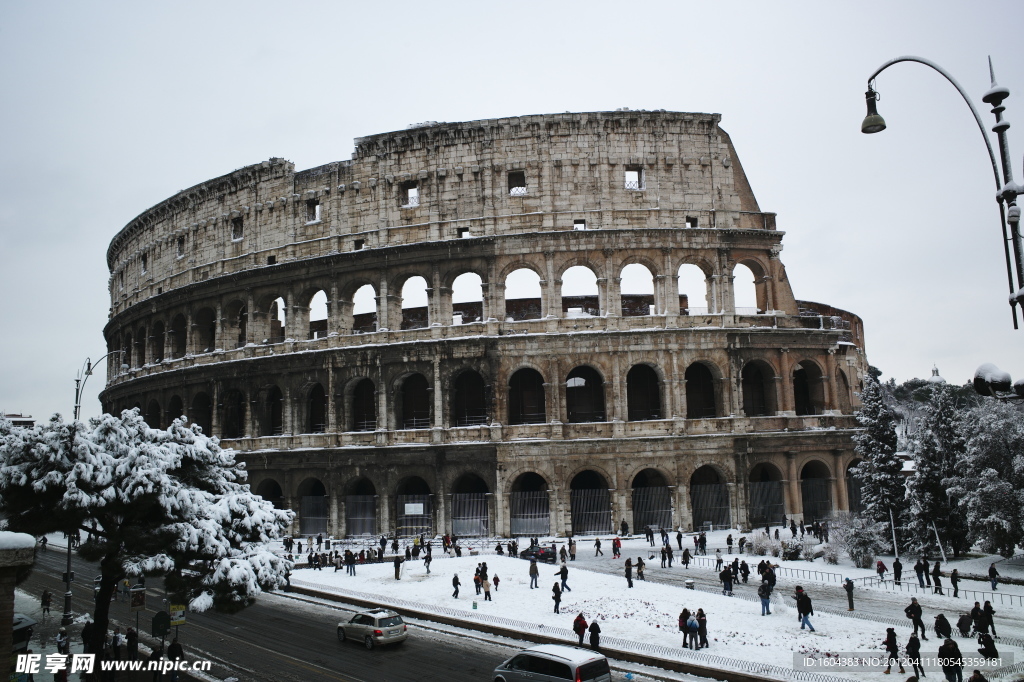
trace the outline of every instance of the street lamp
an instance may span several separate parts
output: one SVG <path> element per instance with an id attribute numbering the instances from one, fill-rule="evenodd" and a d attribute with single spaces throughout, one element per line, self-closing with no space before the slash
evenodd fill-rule
<path id="1" fill-rule="evenodd" d="M 1024 263 L 1022 259 L 1023 246 L 1019 227 L 1020 219 L 1020 208 L 1016 203 L 1017 196 L 1024 193 L 1024 186 L 1014 183 L 1006 133 L 1011 124 L 1002 118 L 1003 110 L 1002 101 L 1009 96 L 1009 90 L 996 84 L 991 58 L 989 60 L 991 87 L 982 97 L 982 101 L 991 105 L 997 122 L 992 129 L 997 134 L 1002 168 L 1002 178 L 1000 177 L 999 166 L 983 123 L 977 110 L 965 91 L 953 77 L 938 65 L 924 58 L 913 56 L 902 56 L 886 62 L 869 77 L 866 96 L 867 114 L 861 126 L 862 133 L 873 134 L 886 129 L 885 121 L 877 112 L 878 94 L 874 86 L 876 77 L 888 67 L 901 62 L 916 62 L 932 68 L 946 78 L 958 91 L 970 108 L 984 139 L 991 160 L 997 191 L 996 198 L 1000 211 L 1000 217 L 1009 286 L 1009 302 L 1013 319 L 1014 329 L 1018 328 L 1016 305 L 1020 304 L 1024 310 Z M 1013 244 L 1017 286 L 1014 285 L 1014 269 L 1011 263 L 1009 243 Z M 1007 222 L 1010 228 L 1009 237 L 1007 233 Z"/>
<path id="2" fill-rule="evenodd" d="M 71 608 L 72 598 L 71 582 L 72 578 L 71 566 L 72 562 L 72 536 L 69 529 L 67 540 L 67 550 L 65 579 L 66 589 L 64 597 L 64 608 L 61 623 L 64 627 L 72 623 L 73 617 Z M 93 363 L 88 357 L 75 379 L 75 399 L 73 413 L 72 429 L 76 429 L 80 414 L 81 400 L 87 378 L 93 374 Z M 97 360 L 97 364 L 109 356 L 115 354 L 124 354 L 124 350 L 115 350 L 109 352 Z M 127 365 L 121 364 L 122 369 L 127 369 Z"/>

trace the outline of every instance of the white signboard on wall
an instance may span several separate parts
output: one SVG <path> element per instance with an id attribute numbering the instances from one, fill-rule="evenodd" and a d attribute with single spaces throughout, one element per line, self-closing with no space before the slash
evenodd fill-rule
<path id="1" fill-rule="evenodd" d="M 424 507 L 423 503 L 406 503 L 404 506 L 404 514 L 408 516 L 415 515 L 424 515 Z"/>

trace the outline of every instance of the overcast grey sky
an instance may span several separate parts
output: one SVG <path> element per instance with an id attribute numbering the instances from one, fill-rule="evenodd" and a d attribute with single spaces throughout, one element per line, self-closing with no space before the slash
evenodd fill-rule
<path id="1" fill-rule="evenodd" d="M 102 356 L 108 307 L 105 249 L 115 233 L 140 212 L 185 187 L 273 156 L 286 157 L 300 169 L 350 157 L 354 138 L 429 120 L 454 121 L 539 113 L 637 108 L 721 113 L 762 210 L 778 213 L 778 229 L 786 231 L 783 256 L 796 298 L 829 303 L 863 316 L 869 361 L 900 381 L 928 374 L 934 362 L 949 381 L 966 382 L 981 362 L 993 362 L 1017 378 L 1024 376 L 1024 330 L 1012 331 L 993 177 L 980 133 L 956 91 L 937 74 L 917 64 L 897 64 L 876 82 L 889 130 L 875 136 L 860 134 L 867 76 L 890 57 L 916 53 L 950 70 L 976 101 L 987 127 L 993 118 L 979 98 L 989 87 L 986 57 L 992 54 L 999 83 L 1010 88 L 1008 120 L 1024 124 L 1024 2 L 1007 1 L 837 2 L 317 2 L 33 3 L 0 1 L 0 254 L 0 282 L 6 302 L 0 336 L 0 410 L 30 413 L 41 419 L 72 412 L 74 377 L 87 356 Z M 1021 182 L 1024 125 L 1009 129 L 1017 182 Z M 98 414 L 102 375 L 89 381 L 82 416 Z"/>

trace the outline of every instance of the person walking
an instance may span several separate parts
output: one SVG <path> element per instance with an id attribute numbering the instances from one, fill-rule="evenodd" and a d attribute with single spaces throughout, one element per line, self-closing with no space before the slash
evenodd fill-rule
<path id="1" fill-rule="evenodd" d="M 638 557 L 635 565 L 636 567 L 637 579 L 642 580 L 646 582 L 644 574 L 645 568 L 645 564 L 641 557 Z"/>
<path id="2" fill-rule="evenodd" d="M 138 659 L 138 633 L 133 627 L 129 627 L 126 634 L 126 650 L 127 660 L 134 661 Z"/>
<path id="3" fill-rule="evenodd" d="M 576 561 L 577 544 L 575 540 L 570 540 L 569 549 L 570 561 Z"/>
<path id="4" fill-rule="evenodd" d="M 680 527 L 677 531 L 676 538 L 678 546 L 679 551 L 683 551 L 682 543 L 683 535 Z"/>
<path id="5" fill-rule="evenodd" d="M 936 560 L 933 565 L 932 572 L 932 578 L 934 586 L 934 594 L 944 595 L 944 593 L 941 584 L 941 580 L 940 561 Z"/>
<path id="6" fill-rule="evenodd" d="M 740 564 L 739 571 L 742 578 L 742 583 L 747 585 L 749 576 L 751 572 L 750 567 L 744 559 Z"/>
<path id="7" fill-rule="evenodd" d="M 715 570 L 720 571 L 722 567 L 723 563 L 723 557 L 720 551 L 720 549 L 716 549 L 715 553 L 716 561 L 716 565 Z"/>
<path id="8" fill-rule="evenodd" d="M 696 618 L 698 626 L 698 631 L 699 641 L 698 648 L 708 648 L 709 645 L 707 637 L 707 618 L 702 608 L 698 608 Z"/>
<path id="9" fill-rule="evenodd" d="M 843 585 L 845 591 L 846 591 L 848 599 L 848 611 L 854 611 L 854 603 L 853 596 L 854 584 L 851 578 L 846 578 Z"/>
<path id="10" fill-rule="evenodd" d="M 568 569 L 566 564 L 563 562 L 559 570 L 554 574 L 559 576 L 561 580 L 561 592 L 568 592 L 572 591 L 570 587 L 567 584 Z"/>
<path id="11" fill-rule="evenodd" d="M 921 560 L 918 559 L 914 567 L 915 572 L 917 576 L 920 588 L 922 589 L 925 587 L 924 576 L 924 571 Z"/>
<path id="12" fill-rule="evenodd" d="M 922 570 L 927 586 L 931 587 L 930 569 L 930 565 L 926 557 L 922 557 Z"/>
<path id="13" fill-rule="evenodd" d="M 595 539 L 595 544 L 594 542 L 595 550 L 595 556 L 603 556 L 603 552 L 601 550 L 601 541 L 599 537 Z"/>
<path id="14" fill-rule="evenodd" d="M 538 582 L 539 578 L 539 568 L 536 559 L 531 559 L 529 568 L 530 584 L 530 589 L 539 588 Z"/>
<path id="15" fill-rule="evenodd" d="M 431 574 L 430 568 L 432 561 L 432 557 L 429 553 L 423 558 L 423 563 L 427 574 Z M 354 564 L 353 567 L 353 575 L 355 574 L 354 569 Z"/>
<path id="16" fill-rule="evenodd" d="M 728 550 L 727 553 L 731 555 L 732 554 L 733 542 L 733 537 L 731 533 L 727 536 L 726 542 Z"/>
<path id="17" fill-rule="evenodd" d="M 899 666 L 899 672 L 905 675 L 905 670 L 902 664 L 899 660 L 899 647 L 894 627 L 891 627 L 886 629 L 886 638 L 882 641 L 886 651 L 887 659 L 887 666 L 883 673 L 890 674 L 893 661 Z"/>
<path id="18" fill-rule="evenodd" d="M 174 637 L 167 651 L 167 658 L 176 664 L 184 658 L 184 655 L 182 646 L 179 642 L 177 637 Z M 177 682 L 178 678 L 178 672 L 177 665 L 171 669 L 170 682 Z"/>
<path id="19" fill-rule="evenodd" d="M 988 628 L 984 612 L 981 607 L 980 602 L 976 601 L 970 613 L 971 618 L 973 622 L 975 635 L 976 634 L 987 632 Z"/>
<path id="20" fill-rule="evenodd" d="M 812 632 L 816 631 L 809 620 L 809 616 L 814 615 L 812 603 L 809 596 L 799 585 L 796 589 L 796 594 L 798 618 L 801 624 L 801 629 L 808 628 Z"/>
<path id="21" fill-rule="evenodd" d="M 897 556 L 894 560 L 892 568 L 894 580 L 895 585 L 900 585 L 901 583 L 902 570 L 903 566 L 898 557 Z"/>
<path id="22" fill-rule="evenodd" d="M 492 577 L 491 581 L 493 585 L 494 592 L 498 591 L 499 584 L 500 580 L 497 574 L 496 574 Z"/>
<path id="23" fill-rule="evenodd" d="M 455 574 L 452 580 L 452 584 L 454 589 L 452 597 L 458 599 L 461 583 L 457 574 Z"/>
<path id="24" fill-rule="evenodd" d="M 908 640 L 905 650 L 908 664 L 912 665 L 914 676 L 925 677 L 924 669 L 921 663 L 920 652 L 921 643 L 916 635 L 912 634 Z"/>
<path id="25" fill-rule="evenodd" d="M 908 606 L 904 609 L 907 618 L 912 619 L 915 635 L 920 627 L 921 638 L 926 641 L 928 639 L 925 634 L 925 627 L 922 620 L 922 608 L 915 597 Z"/>
<path id="26" fill-rule="evenodd" d="M 600 647 L 600 637 L 601 629 L 596 618 L 590 623 L 589 630 L 590 636 L 589 638 L 591 647 L 597 651 Z"/>
<path id="27" fill-rule="evenodd" d="M 687 570 L 692 558 L 690 552 L 688 548 L 683 550 L 682 558 L 682 562 Z"/>
<path id="28" fill-rule="evenodd" d="M 994 562 L 990 564 L 988 572 L 989 579 L 991 584 L 991 589 L 994 591 L 998 589 L 997 587 L 999 574 L 995 567 L 995 563 Z"/>
<path id="29" fill-rule="evenodd" d="M 42 612 L 44 616 L 50 614 L 50 610 L 52 599 L 52 593 L 48 590 L 44 590 L 41 596 L 41 604 Z"/>
<path id="30" fill-rule="evenodd" d="M 985 624 L 992 630 L 992 635 L 998 637 L 994 623 L 994 616 L 995 612 L 990 601 L 986 601 L 983 608 L 983 616 Z"/>
<path id="31" fill-rule="evenodd" d="M 632 560 L 628 558 L 625 561 L 624 570 L 628 588 L 633 588 L 632 572 L 633 572 Z"/>
<path id="32" fill-rule="evenodd" d="M 730 568 L 727 567 L 720 571 L 718 578 L 723 585 L 723 595 L 728 596 L 732 596 L 732 589 L 733 575 Z"/>
<path id="33" fill-rule="evenodd" d="M 770 600 L 772 589 L 767 580 L 763 580 L 757 591 L 758 596 L 761 600 L 762 612 L 762 616 L 767 615 L 771 615 L 770 606 Z"/>
<path id="34" fill-rule="evenodd" d="M 572 630 L 577 635 L 579 644 L 582 647 L 584 643 L 584 637 L 587 631 L 588 624 L 587 623 L 582 612 L 573 620 Z"/>
<path id="35" fill-rule="evenodd" d="M 660 554 L 661 556 L 661 567 L 666 569 L 666 564 L 668 552 L 666 546 L 662 545 Z"/>
<path id="36" fill-rule="evenodd" d="M 482 585 L 484 597 L 484 601 L 492 601 L 491 596 L 491 582 L 487 579 L 482 580 Z"/>
<path id="37" fill-rule="evenodd" d="M 61 627 L 58 632 L 56 639 L 57 653 L 67 655 L 69 652 L 69 638 L 65 627 Z"/>
<path id="38" fill-rule="evenodd" d="M 876 563 L 876 571 L 878 575 L 879 581 L 884 580 L 884 575 L 888 570 L 884 563 L 880 559 Z"/>
<path id="39" fill-rule="evenodd" d="M 958 586 L 960 579 L 958 569 L 952 569 L 950 576 L 950 582 L 952 587 L 954 591 L 953 596 L 958 598 L 958 593 L 959 589 Z"/>
<path id="40" fill-rule="evenodd" d="M 559 587 L 559 582 L 554 582 L 552 590 L 552 598 L 554 602 L 554 613 L 559 615 L 560 611 L 561 591 Z"/>

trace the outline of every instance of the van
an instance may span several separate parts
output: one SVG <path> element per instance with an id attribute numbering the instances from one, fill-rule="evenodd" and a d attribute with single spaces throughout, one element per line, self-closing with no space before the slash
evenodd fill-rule
<path id="1" fill-rule="evenodd" d="M 574 682 L 610 682 L 611 675 L 608 661 L 606 657 L 591 650 L 573 646 L 545 644 L 524 650 L 504 662 L 495 669 L 493 675 L 494 682 L 552 682 L 568 680 Z"/>

